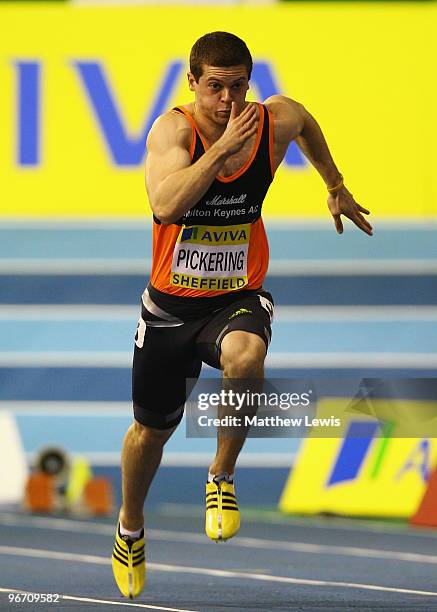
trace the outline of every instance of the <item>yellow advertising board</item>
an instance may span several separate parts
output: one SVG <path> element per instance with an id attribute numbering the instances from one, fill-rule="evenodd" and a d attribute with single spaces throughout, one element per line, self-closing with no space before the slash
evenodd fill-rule
<path id="1" fill-rule="evenodd" d="M 337 434 L 332 429 L 315 428 L 302 445 L 295 465 L 291 471 L 280 500 L 279 508 L 285 512 L 314 514 L 323 512 L 345 515 L 408 518 L 415 512 L 425 492 L 429 477 L 437 462 L 437 405 L 435 401 L 399 400 L 390 403 L 390 414 L 397 416 L 398 420 L 386 421 L 381 420 L 387 415 L 387 400 L 372 401 L 380 421 L 363 413 L 350 411 L 351 401 L 343 398 L 325 398 L 319 402 L 317 413 L 319 417 L 326 418 L 332 415 L 341 416 Z M 414 415 L 414 420 L 409 420 L 407 415 Z M 405 437 L 409 434 L 415 437 Z"/>
<path id="2" fill-rule="evenodd" d="M 437 217 L 436 158 L 434 147 L 437 131 L 433 118 L 436 105 L 434 70 L 436 57 L 434 30 L 437 19 L 436 7 L 425 3 L 347 4 L 293 3 L 288 6 L 262 7 L 200 8 L 131 6 L 102 8 L 67 5 L 0 4 L 0 107 L 1 127 L 0 150 L 0 215 L 37 215 L 142 215 L 149 209 L 143 184 L 144 143 L 147 132 L 156 116 L 175 105 L 191 101 L 186 81 L 187 60 L 192 43 L 207 31 L 229 29 L 245 39 L 256 61 L 249 98 L 262 100 L 279 91 L 303 103 L 320 123 L 335 159 L 355 197 L 376 216 Z M 326 217 L 325 184 L 293 143 L 265 201 L 265 216 Z"/>

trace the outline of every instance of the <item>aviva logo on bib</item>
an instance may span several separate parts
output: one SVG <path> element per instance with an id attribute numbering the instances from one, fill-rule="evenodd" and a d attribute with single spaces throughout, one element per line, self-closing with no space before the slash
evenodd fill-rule
<path id="1" fill-rule="evenodd" d="M 179 235 L 173 255 L 171 274 L 171 285 L 185 287 L 202 291 L 229 291 L 241 289 L 248 283 L 247 271 L 248 253 L 251 225 L 247 224 L 229 226 L 199 226 L 183 227 Z"/>
<path id="2" fill-rule="evenodd" d="M 229 245 L 244 244 L 248 243 L 250 234 L 250 224 L 226 226 L 200 226 L 184 227 L 177 242 L 189 242 L 193 244 L 218 245 Z"/>

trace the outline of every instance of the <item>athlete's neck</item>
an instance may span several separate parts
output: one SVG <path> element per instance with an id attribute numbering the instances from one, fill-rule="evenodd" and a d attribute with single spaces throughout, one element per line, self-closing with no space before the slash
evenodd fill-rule
<path id="1" fill-rule="evenodd" d="M 210 146 L 217 141 L 223 134 L 226 130 L 227 124 L 222 125 L 214 123 L 211 119 L 202 114 L 201 112 L 196 109 L 195 103 L 194 102 L 190 110 L 193 118 L 196 124 L 203 137 Z"/>

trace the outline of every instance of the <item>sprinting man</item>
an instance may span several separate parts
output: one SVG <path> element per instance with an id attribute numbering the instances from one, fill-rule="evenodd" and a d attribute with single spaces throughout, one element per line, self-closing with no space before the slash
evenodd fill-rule
<path id="1" fill-rule="evenodd" d="M 162 457 L 163 447 L 181 420 L 187 395 L 186 379 L 198 379 L 203 362 L 222 370 L 224 385 L 228 379 L 261 379 L 271 335 L 273 298 L 262 286 L 268 267 L 268 244 L 261 214 L 265 196 L 290 143 L 294 140 L 322 177 L 328 192 L 328 206 L 339 234 L 343 231 L 342 214 L 367 234 L 372 236 L 372 227 L 363 215 L 370 213 L 354 200 L 334 162 L 318 124 L 302 104 L 282 95 L 273 95 L 261 104 L 246 101 L 252 67 L 251 55 L 245 43 L 235 35 L 223 31 L 203 35 L 193 46 L 190 56 L 189 88 L 194 94 L 194 102 L 174 108 L 156 119 L 147 139 L 146 187 L 153 214 L 153 262 L 150 282 L 142 296 L 141 316 L 136 333 L 133 372 L 134 421 L 126 433 L 122 451 L 122 503 L 112 559 L 113 571 L 118 587 L 125 596 L 136 597 L 143 589 L 145 579 L 144 500 Z M 209 469 L 206 490 L 206 535 L 213 540 L 225 540 L 237 534 L 240 524 L 233 480 L 235 465 L 246 436 L 222 436 L 219 432 L 215 457 Z"/>

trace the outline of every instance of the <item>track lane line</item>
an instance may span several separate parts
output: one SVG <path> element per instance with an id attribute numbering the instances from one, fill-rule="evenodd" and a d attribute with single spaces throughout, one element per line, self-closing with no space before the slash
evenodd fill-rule
<path id="1" fill-rule="evenodd" d="M 437 306 L 415 305 L 387 305 L 349 306 L 337 306 L 333 305 L 321 306 L 307 305 L 303 306 L 279 305 L 275 307 L 275 321 L 281 323 L 296 322 L 329 321 L 346 321 L 351 322 L 374 321 L 378 322 L 409 321 L 437 321 Z M 115 321 L 136 322 L 139 315 L 139 305 L 105 305 L 103 310 L 101 305 L 85 304 L 0 304 L 0 321 Z"/>
<path id="2" fill-rule="evenodd" d="M 148 569 L 160 572 L 192 574 L 226 578 L 242 578 L 249 580 L 299 585 L 332 587 L 396 593 L 432 597 L 437 597 L 437 592 L 419 590 L 351 582 L 318 580 L 297 578 L 254 573 L 249 574 L 244 572 L 203 568 L 170 564 L 147 563 Z M 109 558 L 93 555 L 85 555 L 74 553 L 66 553 L 48 550 L 7 546 L 0 546 L 0 554 L 14 556 L 50 559 L 109 566 L 112 562 Z"/>
<path id="3" fill-rule="evenodd" d="M 419 553 L 385 550 L 350 546 L 315 544 L 295 541 L 291 542 L 249 537 L 239 536 L 234 540 L 229 540 L 226 546 L 257 549 L 262 549 L 313 554 L 341 555 L 354 557 L 380 559 L 437 565 L 437 555 L 430 555 Z M 0 525 L 25 526 L 69 532 L 114 536 L 114 526 L 91 522 L 76 521 L 69 519 L 61 519 L 38 517 L 22 517 L 0 513 Z M 146 538 L 153 541 L 168 541 L 195 544 L 209 545 L 210 541 L 203 534 L 157 529 L 146 529 Z"/>
<path id="4" fill-rule="evenodd" d="M 343 368 L 347 369 L 362 368 L 382 369 L 393 368 L 425 369 L 430 368 L 437 368 L 437 352 L 377 352 L 373 351 L 359 352 L 340 351 L 336 352 L 284 352 L 278 351 L 266 356 L 266 367 L 271 369 L 286 368 Z M 132 367 L 132 356 L 131 351 L 35 351 L 31 352 L 17 351 L 0 351 L 0 368 L 87 368 L 112 368 L 127 369 Z"/>
<path id="5" fill-rule="evenodd" d="M 65 600 L 77 601 L 89 603 L 99 603 L 107 605 L 121 606 L 125 606 L 169 612 L 199 612 L 197 611 L 184 609 L 180 609 L 158 606 L 149 604 L 145 604 L 125 602 L 117 602 L 109 600 L 98 599 L 67 595 L 59 594 L 59 598 Z M 20 594 L 35 594 L 35 591 L 29 591 L 0 587 L 0 592 Z"/>

